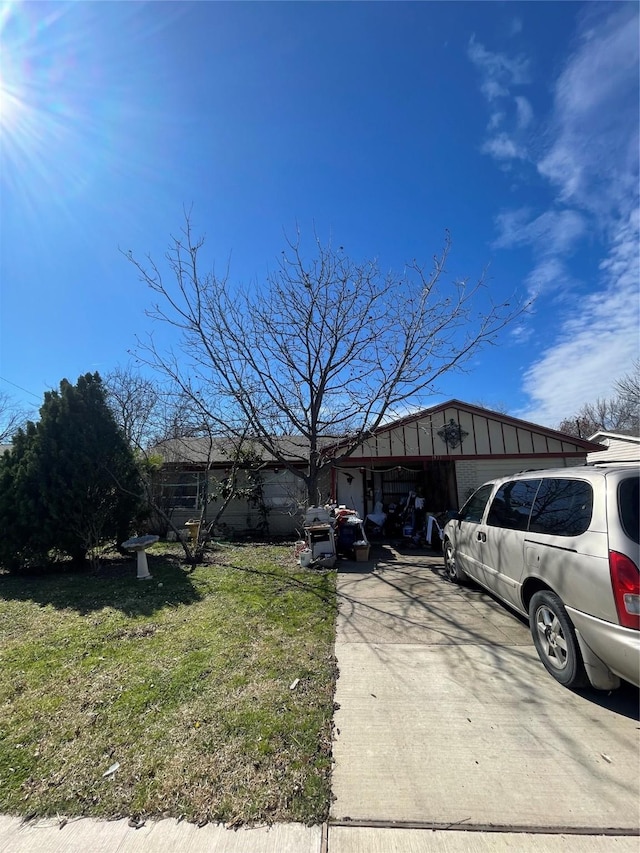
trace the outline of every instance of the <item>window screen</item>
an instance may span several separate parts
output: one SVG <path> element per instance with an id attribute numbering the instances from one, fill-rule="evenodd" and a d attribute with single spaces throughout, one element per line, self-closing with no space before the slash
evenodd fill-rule
<path id="1" fill-rule="evenodd" d="M 163 473 L 160 485 L 160 501 L 164 507 L 196 510 L 202 508 L 206 473 L 196 472 L 173 471 Z"/>
<path id="2" fill-rule="evenodd" d="M 487 524 L 498 527 L 526 531 L 528 524 L 532 505 L 541 481 L 537 479 L 511 481 L 500 487 L 493 500 L 487 519 Z"/>
<path id="3" fill-rule="evenodd" d="M 580 480 L 548 478 L 542 480 L 533 508 L 530 521 L 530 531 L 561 536 L 576 536 L 586 531 L 591 521 L 593 500 L 592 486 L 588 483 Z"/>

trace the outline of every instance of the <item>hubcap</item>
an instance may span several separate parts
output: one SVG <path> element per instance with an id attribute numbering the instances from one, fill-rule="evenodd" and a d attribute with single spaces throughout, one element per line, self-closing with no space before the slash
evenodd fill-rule
<path id="1" fill-rule="evenodd" d="M 564 669 L 567 665 L 567 644 L 559 621 L 554 611 L 544 605 L 537 609 L 536 624 L 543 651 L 550 665 L 557 669 Z"/>
<path id="2" fill-rule="evenodd" d="M 453 579 L 456 577 L 455 560 L 453 552 L 453 548 L 449 545 L 446 551 L 446 563 L 447 573 L 450 578 Z"/>

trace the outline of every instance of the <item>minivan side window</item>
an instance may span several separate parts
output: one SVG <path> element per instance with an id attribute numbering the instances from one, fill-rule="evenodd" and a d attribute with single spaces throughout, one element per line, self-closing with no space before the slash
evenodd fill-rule
<path id="1" fill-rule="evenodd" d="M 621 481 L 618 488 L 618 494 L 619 514 L 622 527 L 626 535 L 635 543 L 640 544 L 640 525 L 639 520 L 640 514 L 639 507 L 640 477 L 633 476 Z"/>
<path id="2" fill-rule="evenodd" d="M 576 479 L 544 478 L 539 488 L 530 517 L 530 532 L 566 536 L 575 536 L 585 532 L 588 528 L 592 517 L 593 495 L 592 487 L 588 482 Z"/>
<path id="3" fill-rule="evenodd" d="M 487 484 L 480 487 L 467 501 L 459 512 L 459 520 L 462 521 L 480 523 L 487 503 L 493 489 L 493 484 Z"/>
<path id="4" fill-rule="evenodd" d="M 487 518 L 487 525 L 516 530 L 526 531 L 528 526 L 529 518 L 536 493 L 540 484 L 541 479 L 533 479 L 529 480 L 516 480 L 506 483 L 500 487 L 493 500 Z"/>

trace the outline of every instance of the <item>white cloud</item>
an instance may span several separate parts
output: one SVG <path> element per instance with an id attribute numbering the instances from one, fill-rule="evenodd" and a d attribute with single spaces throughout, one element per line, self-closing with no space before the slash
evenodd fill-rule
<path id="1" fill-rule="evenodd" d="M 518 210 L 504 212 L 495 217 L 500 236 L 492 243 L 494 248 L 511 248 L 527 245 L 533 246 L 536 252 L 546 256 L 569 253 L 575 244 L 586 233 L 586 221 L 582 214 L 574 210 L 550 210 L 533 219 L 529 219 L 529 209 L 523 208 Z"/>
<path id="2" fill-rule="evenodd" d="M 511 89 L 515 86 L 521 86 L 530 82 L 528 58 L 522 56 L 512 57 L 505 53 L 489 51 L 472 36 L 469 42 L 467 53 L 469 58 L 480 71 L 480 89 L 486 99 L 493 107 L 488 127 L 489 134 L 495 132 L 499 126 L 504 126 L 506 115 L 503 102 L 511 98 Z M 516 96 L 515 101 L 515 111 L 509 110 L 510 114 L 516 113 L 514 132 L 509 133 L 505 130 L 487 139 L 482 148 L 483 152 L 502 162 L 504 169 L 510 160 L 527 158 L 526 150 L 521 139 L 522 132 L 532 121 L 533 111 L 529 102 L 524 96 Z"/>
<path id="3" fill-rule="evenodd" d="M 566 267 L 559 258 L 551 256 L 541 260 L 525 279 L 529 299 L 535 299 L 551 291 L 557 293 L 571 283 L 571 278 Z"/>
<path id="4" fill-rule="evenodd" d="M 517 111 L 517 124 L 519 129 L 525 129 L 530 125 L 533 119 L 533 110 L 529 101 L 523 96 L 516 96 L 515 99 Z"/>
<path id="5" fill-rule="evenodd" d="M 538 164 L 538 172 L 557 186 L 561 200 L 570 201 L 602 215 L 628 210 L 629 196 L 638 190 L 638 11 L 634 4 L 621 4 L 610 9 L 607 17 L 599 20 L 583 32 L 577 52 L 570 58 L 556 84 L 551 129 L 552 145 Z"/>
<path id="6" fill-rule="evenodd" d="M 522 31 L 523 27 L 522 20 L 517 17 L 512 20 L 509 32 L 509 36 L 514 36 L 518 34 Z"/>
<path id="7" fill-rule="evenodd" d="M 601 267 L 604 278 L 604 288 L 578 301 L 573 301 L 571 313 L 564 323 L 556 344 L 542 351 L 540 356 L 524 374 L 524 389 L 532 400 L 531 405 L 517 414 L 529 420 L 553 426 L 576 412 L 586 403 L 612 395 L 615 381 L 630 371 L 639 349 L 640 307 L 638 289 L 640 266 L 638 255 L 639 231 L 639 217 L 636 209 L 621 227 L 611 248 Z"/>
<path id="8" fill-rule="evenodd" d="M 492 101 L 498 98 L 509 96 L 509 90 L 496 79 L 488 78 L 481 83 L 481 90 L 488 101 Z"/>
<path id="9" fill-rule="evenodd" d="M 509 333 L 512 340 L 517 344 L 523 344 L 530 340 L 533 334 L 533 330 L 531 326 L 524 323 L 518 323 L 518 324 L 510 328 Z"/>
<path id="10" fill-rule="evenodd" d="M 505 117 L 505 113 L 501 111 L 495 111 L 491 116 L 487 128 L 490 131 L 497 129 L 503 121 Z"/>
<path id="11" fill-rule="evenodd" d="M 467 53 L 470 59 L 482 73 L 481 89 L 487 100 L 491 101 L 509 94 L 510 88 L 515 85 L 522 85 L 529 82 L 529 64 L 527 59 L 523 57 L 511 57 L 504 53 L 495 53 L 488 50 L 472 36 L 469 42 Z"/>
<path id="12" fill-rule="evenodd" d="M 493 246 L 498 249 L 530 248 L 533 266 L 524 281 L 531 297 L 535 297 L 535 324 L 521 323 L 511 337 L 525 344 L 535 354 L 523 377 L 523 389 L 532 402 L 518 414 L 528 419 L 553 426 L 596 398 L 612 396 L 616 381 L 629 371 L 640 350 L 639 173 L 640 126 L 639 103 L 639 17 L 636 3 L 581 6 L 575 45 L 553 87 L 553 110 L 545 122 L 546 132 L 535 144 L 547 146 L 537 160 L 538 173 L 555 193 L 546 211 L 536 214 L 526 207 L 503 212 L 496 218 L 497 236 Z M 488 51 L 472 38 L 467 55 L 480 71 L 482 91 L 491 105 L 490 137 L 482 147 L 505 169 L 513 159 L 530 157 L 527 137 L 534 119 L 530 102 L 518 92 L 513 113 L 499 99 L 512 97 L 511 89 L 529 82 L 529 68 L 526 60 Z M 600 247 L 601 260 L 597 268 L 581 272 L 582 283 L 575 280 L 569 260 L 587 234 L 592 238 L 591 251 Z"/>
<path id="13" fill-rule="evenodd" d="M 539 174 L 548 180 L 556 195 L 547 211 L 535 217 L 526 207 L 501 213 L 496 219 L 498 234 L 493 247 L 501 249 L 530 246 L 534 264 L 525 280 L 530 296 L 536 296 L 536 327 L 541 329 L 545 310 L 550 318 L 548 337 L 536 331 L 526 343 L 530 347 L 537 343 L 536 357 L 523 376 L 523 388 L 532 402 L 518 414 L 529 420 L 553 426 L 578 411 L 585 403 L 612 396 L 616 380 L 628 373 L 640 350 L 640 284 L 638 188 L 639 135 L 638 58 L 638 8 L 630 3 L 591 6 L 582 14 L 576 47 L 554 85 L 554 103 L 546 135 L 547 148 L 537 165 Z M 586 293 L 572 277 L 567 260 L 587 233 L 601 241 L 601 260 Z M 525 104 L 515 101 L 523 127 L 529 118 Z M 525 339 L 522 330 L 516 339 Z"/>
<path id="14" fill-rule="evenodd" d="M 499 160 L 526 159 L 526 152 L 519 144 L 505 133 L 501 133 L 496 136 L 486 141 L 482 147 L 482 151 L 489 154 Z"/>

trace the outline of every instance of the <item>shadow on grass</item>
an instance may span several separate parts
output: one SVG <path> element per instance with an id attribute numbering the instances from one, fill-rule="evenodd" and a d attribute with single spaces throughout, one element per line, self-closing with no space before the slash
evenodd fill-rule
<path id="1" fill-rule="evenodd" d="M 148 564 L 152 578 L 143 582 L 136 579 L 136 559 L 124 558 L 105 561 L 97 571 L 83 570 L 72 570 L 62 565 L 38 572 L 15 574 L 0 574 L 0 599 L 33 602 L 41 606 L 51 606 L 57 609 L 71 609 L 83 615 L 109 607 L 120 611 L 128 616 L 150 616 L 163 608 L 191 604 L 201 600 L 202 596 L 193 583 L 186 568 L 179 559 L 169 555 L 156 556 L 148 554 Z"/>
<path id="2" fill-rule="evenodd" d="M 308 570 L 308 580 L 274 571 L 249 567 L 231 563 L 226 563 L 227 567 L 239 572 L 256 576 L 273 582 L 273 594 L 283 593 L 288 588 L 305 591 L 326 603 L 332 603 L 336 600 L 333 585 L 329 580 L 333 570 L 316 571 L 312 569 Z"/>

